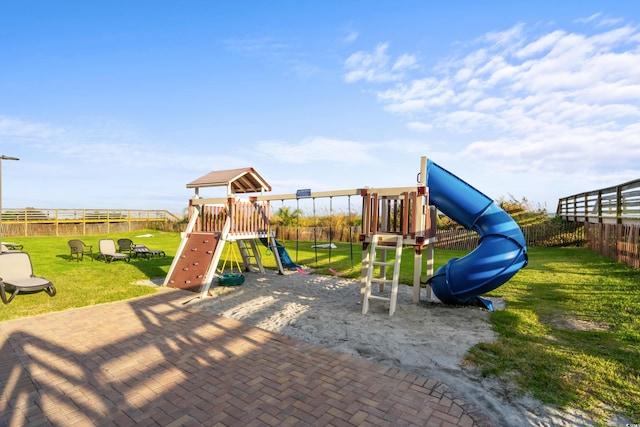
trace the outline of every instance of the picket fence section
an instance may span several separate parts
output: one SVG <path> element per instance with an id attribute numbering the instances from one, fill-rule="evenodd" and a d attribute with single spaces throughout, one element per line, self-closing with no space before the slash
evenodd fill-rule
<path id="1" fill-rule="evenodd" d="M 528 247 L 581 246 L 584 242 L 584 224 L 574 223 L 564 221 L 550 222 L 521 227 Z M 293 227 L 277 226 L 275 230 L 277 239 L 286 240 L 294 240 L 310 242 L 316 241 L 323 242 L 347 242 L 358 243 L 360 231 L 358 226 L 332 227 Z M 479 242 L 479 236 L 476 232 L 465 229 L 437 229 L 435 247 L 441 249 L 461 250 L 470 251 L 476 248 Z"/>
<path id="2" fill-rule="evenodd" d="M 614 259 L 631 267 L 636 269 L 640 268 L 640 225 L 634 224 L 593 223 L 585 222 L 585 234 L 586 246 L 591 250 L 601 255 Z"/>

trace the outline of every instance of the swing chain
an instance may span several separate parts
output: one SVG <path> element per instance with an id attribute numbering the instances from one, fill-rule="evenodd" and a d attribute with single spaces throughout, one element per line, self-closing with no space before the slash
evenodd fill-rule
<path id="1" fill-rule="evenodd" d="M 242 272 L 237 255 L 232 245 L 233 241 L 231 241 L 222 266 L 221 273 L 225 273 L 224 272 L 228 261 L 230 264 L 230 269 L 232 273 L 234 266 L 238 269 L 238 273 L 242 274 Z"/>
<path id="2" fill-rule="evenodd" d="M 272 236 L 270 222 L 267 226 L 267 248 L 266 253 L 265 251 L 266 256 L 270 256 L 272 253 L 271 249 L 272 245 Z"/>

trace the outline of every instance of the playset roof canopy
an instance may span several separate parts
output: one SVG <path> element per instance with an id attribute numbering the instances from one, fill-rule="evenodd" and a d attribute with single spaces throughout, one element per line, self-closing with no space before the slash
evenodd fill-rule
<path id="1" fill-rule="evenodd" d="M 256 172 L 254 168 L 251 167 L 247 168 L 242 168 L 218 171 L 213 171 L 187 184 L 186 188 L 196 188 L 226 186 L 229 194 L 242 193 L 254 193 L 267 191 L 271 191 L 271 186 Z"/>

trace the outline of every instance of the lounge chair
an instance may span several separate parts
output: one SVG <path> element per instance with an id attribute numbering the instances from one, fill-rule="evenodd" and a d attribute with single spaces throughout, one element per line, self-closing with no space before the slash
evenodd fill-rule
<path id="1" fill-rule="evenodd" d="M 126 238 L 122 238 L 117 241 L 118 248 L 118 252 L 123 253 L 128 253 L 131 257 L 135 257 L 150 258 L 154 256 L 161 257 L 165 256 L 165 252 L 162 250 L 154 250 L 150 249 L 144 245 L 140 244 L 136 244 L 130 239 Z"/>
<path id="2" fill-rule="evenodd" d="M 129 262 L 130 259 L 128 254 L 117 252 L 115 243 L 113 239 L 101 239 L 99 242 L 99 251 L 100 253 L 97 258 L 100 259 L 101 257 L 104 258 L 105 262 L 109 263 L 114 260 L 123 260 Z"/>
<path id="3" fill-rule="evenodd" d="M 77 261 L 78 262 L 83 259 L 84 254 L 90 255 L 92 261 L 94 260 L 92 250 L 92 246 L 86 244 L 80 240 L 73 240 L 69 240 L 68 244 L 70 248 L 70 255 L 69 260 L 70 262 L 75 254 Z"/>
<path id="4" fill-rule="evenodd" d="M 1 243 L 4 249 L 5 248 L 6 248 L 11 251 L 15 250 L 16 251 L 20 251 L 23 249 L 23 245 L 18 243 L 10 242 L 3 242 Z"/>
<path id="5" fill-rule="evenodd" d="M 0 297 L 5 305 L 9 303 L 21 292 L 29 292 L 43 290 L 52 297 L 56 294 L 56 288 L 50 281 L 43 277 L 36 277 L 33 273 L 33 269 L 29 253 L 16 251 L 0 253 Z M 7 288 L 12 288 L 13 292 L 9 298 L 7 298 Z"/>
<path id="6" fill-rule="evenodd" d="M 7 247 L 5 244 L 1 244 L 3 245 L 0 245 L 0 253 L 15 252 L 21 252 L 23 251 L 16 249 L 12 249 L 11 247 Z"/>
<path id="7" fill-rule="evenodd" d="M 150 249 L 144 245 L 137 244 L 132 246 L 132 249 L 134 253 L 134 257 L 151 258 L 155 256 L 160 257 L 164 257 L 166 253 L 162 250 L 156 250 Z"/>
<path id="8" fill-rule="evenodd" d="M 118 247 L 118 252 L 124 253 L 128 253 L 129 255 L 133 255 L 133 250 L 134 244 L 132 240 L 127 238 L 120 238 L 122 239 L 118 239 L 117 243 Z"/>

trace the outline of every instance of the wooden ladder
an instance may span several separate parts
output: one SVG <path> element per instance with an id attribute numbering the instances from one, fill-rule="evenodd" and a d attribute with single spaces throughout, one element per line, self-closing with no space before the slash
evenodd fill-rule
<path id="1" fill-rule="evenodd" d="M 371 239 L 371 244 L 369 252 L 369 260 L 367 265 L 365 287 L 363 302 L 362 313 L 367 314 L 369 307 L 369 301 L 374 300 L 389 301 L 389 316 L 393 315 L 396 309 L 397 293 L 399 278 L 403 244 L 403 235 L 391 236 L 373 235 Z M 379 283 L 379 288 L 380 292 L 384 291 L 384 283 L 391 283 L 390 297 L 386 297 L 372 294 L 372 283 Z M 395 250 L 395 259 L 391 262 L 387 262 L 386 251 Z M 387 273 L 386 267 L 393 267 L 392 279 L 386 279 Z M 379 277 L 374 277 L 376 266 L 380 266 L 380 273 Z M 381 254 L 380 260 L 377 260 L 378 251 Z"/>
<path id="2" fill-rule="evenodd" d="M 257 269 L 261 273 L 265 273 L 264 267 L 261 261 L 256 243 L 254 239 L 250 239 L 252 240 L 248 240 L 249 244 L 248 247 L 244 240 L 237 240 L 238 246 L 246 271 L 252 271 L 251 268 Z"/>

